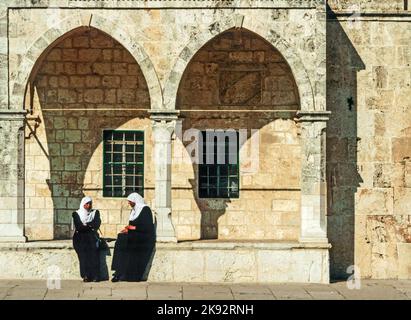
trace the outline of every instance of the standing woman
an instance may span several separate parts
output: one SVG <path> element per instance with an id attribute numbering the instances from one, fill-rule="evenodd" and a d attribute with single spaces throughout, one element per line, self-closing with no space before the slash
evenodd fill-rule
<path id="1" fill-rule="evenodd" d="M 122 281 L 141 281 L 148 263 L 151 257 L 155 243 L 155 231 L 152 213 L 151 209 L 146 205 L 144 199 L 137 193 L 132 193 L 127 198 L 128 202 L 132 209 L 130 213 L 129 224 L 119 233 L 116 241 L 113 255 L 112 268 L 115 272 L 112 280 L 113 282 Z"/>
<path id="2" fill-rule="evenodd" d="M 100 214 L 98 210 L 92 210 L 92 199 L 89 197 L 84 197 L 81 201 L 79 209 L 72 214 L 73 222 L 75 230 L 73 237 L 73 246 L 78 256 L 80 267 L 80 274 L 84 282 L 88 282 L 92 281 L 95 282 L 99 281 L 99 253 L 97 243 L 97 232 L 101 223 Z"/>

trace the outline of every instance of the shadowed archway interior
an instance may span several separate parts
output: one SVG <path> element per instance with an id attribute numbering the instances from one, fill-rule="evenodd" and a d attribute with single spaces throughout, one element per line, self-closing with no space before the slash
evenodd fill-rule
<path id="1" fill-rule="evenodd" d="M 192 129 L 204 130 L 209 129 L 247 129 L 248 140 L 240 147 L 239 172 L 239 198 L 201 198 L 199 194 L 199 179 L 198 164 L 191 163 L 188 152 L 184 153 L 182 163 L 174 165 L 172 182 L 173 194 L 173 219 L 179 239 L 253 239 L 294 240 L 298 239 L 300 214 L 299 206 L 300 188 L 300 128 L 295 118 L 300 106 L 298 90 L 291 69 L 279 51 L 263 38 L 249 30 L 233 28 L 218 35 L 202 47 L 189 62 L 180 82 L 177 98 L 177 107 L 182 119 L 182 134 L 174 144 L 191 145 L 192 140 L 182 138 L 187 130 Z M 250 152 L 254 141 L 260 143 L 256 159 L 245 158 L 241 156 L 241 150 Z M 258 136 L 256 140 L 250 139 L 253 128 Z M 254 169 L 257 160 L 258 170 Z"/>
<path id="2" fill-rule="evenodd" d="M 122 213 L 121 206 L 116 199 L 102 199 L 103 164 L 102 149 L 102 135 L 104 129 L 144 130 L 150 127 L 147 111 L 150 107 L 150 98 L 146 82 L 139 66 L 129 52 L 116 40 L 97 29 L 81 27 L 69 32 L 50 46 L 40 58 L 33 69 L 29 83 L 25 103 L 31 114 L 30 119 L 38 118 L 37 123 L 32 120 L 28 121 L 26 145 L 26 236 L 38 239 L 67 239 L 70 234 L 71 212 L 77 209 L 81 199 L 86 194 L 96 198 L 96 205 L 105 209 L 102 230 L 108 236 L 114 236 L 129 212 Z"/>

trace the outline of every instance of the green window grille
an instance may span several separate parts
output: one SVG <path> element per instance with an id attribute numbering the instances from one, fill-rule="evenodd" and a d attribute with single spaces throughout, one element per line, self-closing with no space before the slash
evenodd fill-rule
<path id="1" fill-rule="evenodd" d="M 239 139 L 238 130 L 236 133 L 236 141 L 230 141 L 229 137 L 225 136 L 223 142 L 222 139 L 218 140 L 216 136 L 208 142 L 209 146 L 207 149 L 207 131 L 202 131 L 202 148 L 198 148 L 203 152 L 199 155 L 203 162 L 199 164 L 199 194 L 200 198 L 239 198 Z M 236 143 L 235 148 L 229 148 L 229 143 Z M 224 159 L 224 161 L 218 161 L 218 155 L 217 150 L 220 150 L 220 159 Z"/>
<path id="2" fill-rule="evenodd" d="M 144 131 L 128 131 L 106 130 L 103 133 L 104 146 L 103 144 L 103 180 L 103 197 L 125 197 L 133 192 L 137 192 L 144 197 Z"/>

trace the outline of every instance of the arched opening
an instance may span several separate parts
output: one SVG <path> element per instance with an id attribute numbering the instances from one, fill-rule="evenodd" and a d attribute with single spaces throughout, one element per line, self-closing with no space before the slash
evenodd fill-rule
<path id="1" fill-rule="evenodd" d="M 103 148 L 106 130 L 121 130 L 125 132 L 120 138 L 126 139 L 127 132 L 144 131 L 143 144 L 144 144 L 143 177 L 131 174 L 124 179 L 134 179 L 131 186 L 139 179 L 139 185 L 143 185 L 144 196 L 151 202 L 153 190 L 153 166 L 147 156 L 151 151 L 151 143 L 144 143 L 151 140 L 151 126 L 147 111 L 150 107 L 150 99 L 146 81 L 140 68 L 133 56 L 118 42 L 110 36 L 95 28 L 81 27 L 72 31 L 55 41 L 39 58 L 30 76 L 25 102 L 25 107 L 31 110 L 26 131 L 26 192 L 25 196 L 26 234 L 29 240 L 52 239 L 64 239 L 70 236 L 71 213 L 78 208 L 81 199 L 85 194 L 93 197 L 95 206 L 102 211 L 102 225 L 101 229 L 105 236 L 114 237 L 127 220 L 129 211 L 119 193 L 105 193 L 104 188 L 114 184 L 114 170 L 108 178 L 105 166 L 109 167 Z M 130 192 L 129 187 L 123 187 L 124 191 Z"/>
<path id="2" fill-rule="evenodd" d="M 194 128 L 201 131 L 208 129 L 223 129 L 246 130 L 248 136 L 239 147 L 238 154 L 239 158 L 237 175 L 238 193 L 235 197 L 226 196 L 204 197 L 199 193 L 202 187 L 221 188 L 231 188 L 226 182 L 230 175 L 221 172 L 230 172 L 228 168 L 208 169 L 207 173 L 201 173 L 200 165 L 191 163 L 187 148 L 182 155 L 182 161 L 173 165 L 172 187 L 173 197 L 173 220 L 179 240 L 209 239 L 298 241 L 300 222 L 300 193 L 301 155 L 300 126 L 295 119 L 296 114 L 300 107 L 298 91 L 291 69 L 279 51 L 263 38 L 249 30 L 233 28 L 218 35 L 201 48 L 193 57 L 186 68 L 179 86 L 177 98 L 177 107 L 182 119 L 182 135 L 174 143 L 174 148 L 186 148 L 192 143 L 181 138 L 187 130 Z M 251 149 L 258 147 L 257 153 L 246 158 L 245 154 L 252 155 Z M 207 182 L 200 182 L 201 178 L 208 178 Z"/>

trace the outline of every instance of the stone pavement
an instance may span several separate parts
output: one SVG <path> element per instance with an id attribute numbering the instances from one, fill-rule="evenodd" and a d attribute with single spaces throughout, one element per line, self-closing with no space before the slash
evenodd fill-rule
<path id="1" fill-rule="evenodd" d="M 328 285 L 306 284 L 266 284 L 262 285 L 250 284 L 203 284 L 183 283 L 179 284 L 173 283 L 129 283 L 125 282 L 115 283 L 108 282 L 94 283 L 85 283 L 74 280 L 66 280 L 61 282 L 61 289 L 48 289 L 46 281 L 38 280 L 13 280 L 0 280 L 0 300 L 17 300 L 24 299 L 37 300 L 72 299 L 81 300 L 110 299 L 139 300 L 252 300 L 314 299 L 319 300 L 325 299 L 374 300 L 382 299 L 411 300 L 411 280 L 361 280 L 361 290 L 349 290 L 345 281 L 337 282 Z"/>

